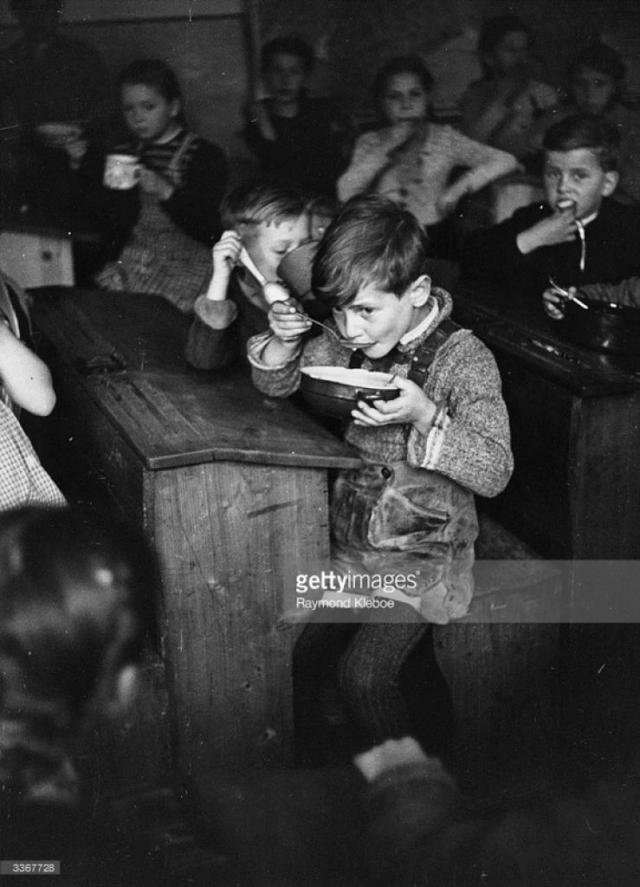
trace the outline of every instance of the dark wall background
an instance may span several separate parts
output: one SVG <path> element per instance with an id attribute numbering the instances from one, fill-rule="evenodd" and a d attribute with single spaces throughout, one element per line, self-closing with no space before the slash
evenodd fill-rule
<path id="1" fill-rule="evenodd" d="M 485 16 L 507 12 L 519 14 L 536 33 L 535 53 L 540 74 L 550 82 L 561 83 L 568 55 L 601 35 L 623 54 L 630 68 L 630 91 L 640 98 L 640 0 L 421 0 L 245 0 L 245 9 L 252 11 L 253 33 L 258 33 L 262 41 L 294 30 L 314 45 L 319 61 L 312 86 L 316 93 L 341 93 L 349 110 L 365 114 L 369 105 L 369 85 L 378 66 L 388 56 L 416 51 L 424 56 L 439 81 L 438 104 L 449 107 L 471 79 L 478 75 L 475 45 L 478 27 Z M 153 0 L 134 4 L 136 19 L 87 24 L 76 22 L 63 24 L 64 32 L 97 46 L 113 74 L 134 57 L 157 54 L 175 67 L 185 91 L 188 118 L 195 129 L 220 144 L 239 162 L 246 153 L 239 135 L 242 120 L 241 110 L 249 95 L 250 20 L 238 3 L 234 8 L 220 0 L 220 15 L 187 17 L 183 0 L 175 0 L 175 14 L 162 20 L 153 17 Z M 16 28 L 4 27 L 0 33 L 0 46 L 16 39 Z M 93 9 L 109 11 L 109 0 L 94 0 Z M 208 12 L 219 7 L 207 3 Z"/>

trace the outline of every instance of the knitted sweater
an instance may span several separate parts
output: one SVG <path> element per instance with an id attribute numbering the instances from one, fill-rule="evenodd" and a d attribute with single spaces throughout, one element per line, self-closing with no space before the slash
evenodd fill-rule
<path id="1" fill-rule="evenodd" d="M 432 225 L 442 220 L 443 215 L 437 207 L 438 200 L 447 190 L 451 174 L 456 167 L 465 167 L 464 182 L 467 192 L 474 193 L 492 181 L 513 171 L 518 162 L 509 154 L 472 140 L 451 127 L 429 123 L 424 141 L 417 151 L 393 151 L 399 148 L 393 127 L 364 133 L 356 143 L 350 166 L 337 182 L 338 197 L 343 201 L 370 190 L 383 195 L 411 211 L 423 225 Z"/>
<path id="2" fill-rule="evenodd" d="M 357 448 L 365 460 L 384 462 L 406 461 L 411 467 L 436 471 L 475 493 L 488 497 L 497 495 L 505 487 L 513 468 L 507 411 L 501 393 L 501 379 L 494 359 L 487 347 L 469 331 L 460 328 L 437 351 L 424 387 L 425 394 L 435 403 L 446 402 L 447 412 L 441 427 L 432 427 L 425 436 L 407 425 L 390 425 L 373 428 L 348 424 L 344 439 Z M 268 395 L 283 397 L 290 395 L 300 386 L 300 367 L 313 365 L 348 366 L 352 352 L 326 333 L 306 343 L 299 353 L 283 366 L 271 368 L 262 363 L 260 356 L 272 334 L 267 332 L 249 339 L 248 351 L 254 382 L 259 389 Z M 431 297 L 438 308 L 437 317 L 413 338 L 408 337 L 396 347 L 409 361 L 391 364 L 389 372 L 406 378 L 410 368 L 410 358 L 444 319 L 450 315 L 452 306 L 450 294 L 434 287 Z M 375 370 L 375 362 L 366 358 L 361 368 Z"/>

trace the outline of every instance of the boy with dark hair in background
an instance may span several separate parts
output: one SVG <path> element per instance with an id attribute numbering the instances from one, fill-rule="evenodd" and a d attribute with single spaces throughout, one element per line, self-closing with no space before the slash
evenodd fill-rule
<path id="1" fill-rule="evenodd" d="M 295 36 L 285 36 L 271 41 L 264 46 L 261 55 L 261 72 L 268 95 L 253 104 L 245 130 L 246 141 L 259 160 L 264 173 L 281 177 L 297 183 L 307 190 L 335 197 L 335 184 L 344 161 L 341 145 L 346 124 L 339 120 L 329 99 L 307 96 L 307 88 L 315 63 L 313 50 L 304 40 Z"/>
<path id="2" fill-rule="evenodd" d="M 462 266 L 467 277 L 494 281 L 513 288 L 513 297 L 539 296 L 548 289 L 551 278 L 562 287 L 596 283 L 616 283 L 640 273 L 640 209 L 633 206 L 623 206 L 610 199 L 618 183 L 617 156 L 619 141 L 617 131 L 606 121 L 594 115 L 575 115 L 556 124 L 547 131 L 543 143 L 545 151 L 544 184 L 547 201 L 520 208 L 507 220 L 490 228 L 478 230 L 469 235 L 462 247 Z"/>

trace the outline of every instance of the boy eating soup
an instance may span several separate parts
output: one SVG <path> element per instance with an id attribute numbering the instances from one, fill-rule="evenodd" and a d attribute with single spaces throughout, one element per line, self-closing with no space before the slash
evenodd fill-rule
<path id="1" fill-rule="evenodd" d="M 268 328 L 269 303 L 265 297 L 265 284 L 277 281 L 277 269 L 283 257 L 309 239 L 310 229 L 309 201 L 306 195 L 295 186 L 267 181 L 238 187 L 223 200 L 221 212 L 225 230 L 213 249 L 213 274 L 206 293 L 198 297 L 194 306 L 195 317 L 189 332 L 185 355 L 189 363 L 200 369 L 218 369 L 228 366 L 245 353 L 245 344 L 249 337 Z"/>
<path id="2" fill-rule="evenodd" d="M 340 473 L 333 492 L 331 519 L 333 566 L 345 573 L 416 575 L 415 587 L 385 589 L 384 596 L 394 601 L 392 625 L 388 609 L 368 610 L 361 625 L 309 624 L 298 642 L 294 668 L 300 724 L 311 722 L 304 708 L 314 704 L 325 653 L 336 646 L 325 634 L 349 629 L 340 665 L 340 685 L 366 744 L 411 729 L 410 718 L 397 684 L 402 664 L 427 629 L 427 622 L 445 623 L 466 613 L 472 594 L 473 544 L 478 531 L 473 495 L 494 496 L 505 487 L 512 469 L 508 420 L 496 363 L 487 348 L 471 333 L 450 321 L 451 296 L 432 286 L 424 271 L 426 241 L 415 216 L 381 196 L 365 196 L 352 199 L 329 227 L 313 263 L 314 296 L 332 309 L 332 323 L 342 341 L 326 332 L 311 341 L 303 338 L 309 324 L 286 304 L 276 302 L 269 314 L 271 332 L 254 337 L 247 345 L 255 384 L 267 395 L 288 396 L 299 387 L 301 367 L 312 365 L 355 367 L 394 374 L 399 396 L 392 401 L 357 402 L 344 438 L 358 449 L 363 461 L 362 468 Z"/>

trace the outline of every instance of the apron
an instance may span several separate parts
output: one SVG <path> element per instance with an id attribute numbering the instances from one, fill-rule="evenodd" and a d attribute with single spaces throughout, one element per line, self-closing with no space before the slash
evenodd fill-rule
<path id="1" fill-rule="evenodd" d="M 332 566 L 340 573 L 361 573 L 385 577 L 412 576 L 409 583 L 402 581 L 402 600 L 410 603 L 429 622 L 443 624 L 465 615 L 473 594 L 474 542 L 479 532 L 473 493 L 438 472 L 412 467 L 403 461 L 390 463 L 366 462 L 356 469 L 340 472 L 333 488 L 331 507 L 332 549 Z M 458 326 L 446 320 L 418 351 L 407 378 L 422 386 L 436 352 Z M 394 585 L 391 577 L 384 585 Z M 380 595 L 393 597 L 393 593 Z"/>
<path id="2" fill-rule="evenodd" d="M 211 252 L 209 247 L 189 236 L 178 227 L 161 207 L 157 197 L 140 190 L 140 215 L 130 237 L 117 260 L 107 263 L 94 279 L 101 288 L 119 291 L 142 292 L 163 296 L 183 313 L 191 312 L 196 299 L 205 289 L 211 270 Z M 164 174 L 179 186 L 179 161 L 196 136 L 188 132 L 172 157 Z"/>

